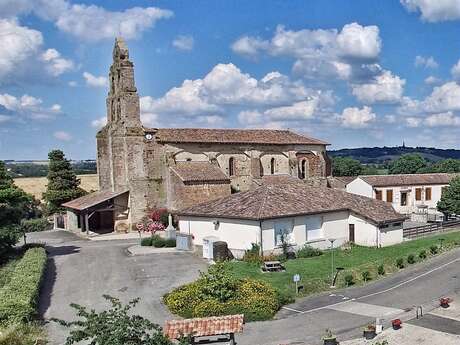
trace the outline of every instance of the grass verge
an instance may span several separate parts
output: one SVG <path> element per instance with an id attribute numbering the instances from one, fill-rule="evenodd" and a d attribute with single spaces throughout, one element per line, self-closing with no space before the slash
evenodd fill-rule
<path id="1" fill-rule="evenodd" d="M 334 251 L 334 267 L 343 267 L 344 271 L 340 273 L 336 284 L 339 288 L 347 286 L 345 279 L 346 275 L 352 275 L 354 285 L 360 285 L 400 270 L 396 265 L 397 258 L 402 258 L 406 268 L 409 264 L 407 259 L 410 254 L 414 254 L 415 262 L 420 262 L 440 252 L 444 252 L 460 245 L 460 231 L 448 233 L 409 241 L 393 246 L 381 248 L 375 248 L 355 246 L 347 250 L 338 249 Z M 237 278 L 250 278 L 263 280 L 269 283 L 283 295 L 293 297 L 295 296 L 295 284 L 292 280 L 294 274 L 300 274 L 302 279 L 300 284 L 305 287 L 299 296 L 305 296 L 329 290 L 331 282 L 331 251 L 325 251 L 323 255 L 315 257 L 289 260 L 284 263 L 286 272 L 262 273 L 258 264 L 236 261 L 226 263 L 231 269 L 233 275 Z M 378 269 L 379 266 L 383 266 L 385 274 L 379 274 Z M 437 253 L 432 254 L 431 247 L 437 247 Z M 426 258 L 421 258 L 419 254 L 425 250 Z M 365 274 L 366 280 L 362 275 L 368 270 L 369 275 Z M 440 238 L 444 240 L 440 249 Z"/>

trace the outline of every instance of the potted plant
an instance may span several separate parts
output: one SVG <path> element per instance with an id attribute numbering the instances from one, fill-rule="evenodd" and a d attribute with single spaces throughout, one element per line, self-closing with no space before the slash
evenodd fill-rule
<path id="1" fill-rule="evenodd" d="M 394 330 L 397 330 L 401 328 L 402 322 L 400 319 L 396 319 L 392 320 L 392 326 Z"/>
<path id="2" fill-rule="evenodd" d="M 332 332 L 330 329 L 326 329 L 325 332 L 324 336 L 322 337 L 323 343 L 325 345 L 338 345 L 336 337 Z"/>
<path id="3" fill-rule="evenodd" d="M 373 339 L 376 335 L 376 327 L 374 324 L 368 323 L 370 324 L 366 325 L 363 331 L 363 335 L 365 339 Z"/>
<path id="4" fill-rule="evenodd" d="M 449 298 L 447 297 L 443 297 L 441 298 L 440 299 L 440 306 L 444 308 L 448 308 L 450 304 L 453 301 Z"/>

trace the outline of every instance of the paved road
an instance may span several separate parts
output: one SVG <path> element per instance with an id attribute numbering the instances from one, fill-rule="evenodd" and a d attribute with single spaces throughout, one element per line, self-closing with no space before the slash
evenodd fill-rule
<path id="1" fill-rule="evenodd" d="M 45 319 L 52 317 L 71 319 L 73 314 L 68 305 L 71 301 L 98 309 L 106 306 L 100 295 L 107 293 L 119 297 L 125 301 L 138 296 L 143 298 L 136 312 L 160 324 L 172 316 L 161 303 L 161 296 L 173 287 L 195 279 L 199 271 L 206 268 L 205 262 L 190 254 L 163 254 L 138 257 L 128 257 L 124 250 L 131 244 L 125 241 L 95 242 L 85 241 L 63 232 L 51 232 L 37 235 L 36 239 L 45 241 L 49 244 L 50 260 L 46 283 L 41 295 L 40 304 L 40 311 Z M 300 300 L 296 303 L 288 306 L 279 313 L 276 320 L 246 324 L 244 334 L 237 336 L 238 345 L 319 344 L 321 335 L 327 327 L 331 329 L 343 340 L 358 336 L 362 326 L 378 317 L 388 320 L 397 317 L 407 320 L 415 316 L 415 306 L 423 305 L 425 313 L 434 307 L 435 301 L 441 296 L 447 296 L 460 291 L 460 249 L 438 257 L 424 264 L 419 264 L 386 279 L 377 281 L 364 287 L 340 290 Z M 49 328 L 52 344 L 62 344 L 65 334 L 60 327 L 51 324 Z"/>

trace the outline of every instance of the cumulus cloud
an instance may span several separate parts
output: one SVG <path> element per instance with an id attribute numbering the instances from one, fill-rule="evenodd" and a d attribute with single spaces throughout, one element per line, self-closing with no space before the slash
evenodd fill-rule
<path id="1" fill-rule="evenodd" d="M 53 136 L 57 139 L 61 141 L 71 141 L 72 139 L 72 138 L 71 134 L 65 131 L 57 131 L 53 133 Z"/>
<path id="2" fill-rule="evenodd" d="M 180 50 L 189 51 L 193 49 L 194 45 L 194 39 L 192 36 L 188 35 L 179 35 L 174 39 L 172 43 L 174 47 Z"/>
<path id="3" fill-rule="evenodd" d="M 43 103 L 42 99 L 31 96 L 26 94 L 20 97 L 17 97 L 6 93 L 4 94 L 0 94 L 0 106 L 7 110 L 17 118 L 27 118 L 35 120 L 39 120 L 50 119 L 54 118 L 61 113 L 61 107 L 59 104 L 55 104 L 49 107 L 45 107 L 41 104 Z"/>
<path id="4" fill-rule="evenodd" d="M 340 55 L 348 58 L 369 59 L 373 60 L 377 58 L 381 49 L 381 40 L 379 36 L 379 28 L 376 26 L 362 26 L 357 23 L 352 23 L 344 26 L 341 32 L 336 37 Z"/>
<path id="5" fill-rule="evenodd" d="M 372 108 L 365 106 L 361 109 L 355 107 L 351 107 L 345 108 L 340 116 L 341 123 L 344 127 L 353 128 L 363 128 L 367 127 L 376 120 L 376 114 L 372 112 Z"/>
<path id="6" fill-rule="evenodd" d="M 403 6 L 410 12 L 420 12 L 422 20 L 429 22 L 439 22 L 444 21 L 455 20 L 460 19 L 460 1 L 456 0 L 400 0 Z"/>
<path id="7" fill-rule="evenodd" d="M 117 36 L 122 36 L 126 39 L 131 39 L 139 37 L 141 33 L 153 27 L 158 20 L 170 18 L 174 12 L 154 7 L 135 7 L 127 9 L 123 11 L 109 11 L 102 7 L 94 5 L 76 4 L 72 4 L 66 0 L 4 0 L 0 5 L 0 12 L 5 16 L 14 16 L 33 13 L 43 19 L 54 22 L 57 28 L 64 32 L 86 41 L 98 41 L 104 39 L 112 39 Z"/>
<path id="8" fill-rule="evenodd" d="M 430 85 L 437 84 L 441 82 L 441 79 L 438 78 L 434 76 L 427 76 L 429 77 L 425 78 L 424 83 L 428 85 Z"/>
<path id="9" fill-rule="evenodd" d="M 41 32 L 20 25 L 16 19 L 0 19 L 0 46 L 2 46 L 2 52 L 0 55 L 0 83 L 10 81 L 16 82 L 19 80 L 28 78 L 28 74 L 39 74 L 44 72 L 49 76 L 56 77 L 74 68 L 74 64 L 71 60 L 63 58 L 59 52 L 55 49 L 51 49 L 43 50 L 44 41 Z"/>
<path id="10" fill-rule="evenodd" d="M 91 124 L 92 127 L 98 129 L 98 130 L 105 126 L 107 123 L 107 118 L 108 117 L 104 116 L 102 117 L 101 117 L 92 121 Z"/>
<path id="11" fill-rule="evenodd" d="M 360 84 L 352 84 L 352 92 L 357 98 L 361 102 L 369 104 L 378 103 L 395 103 L 401 100 L 403 93 L 406 81 L 398 76 L 393 74 L 389 71 L 385 71 L 380 75 L 379 75 L 369 82 Z"/>
<path id="12" fill-rule="evenodd" d="M 452 111 L 442 113 L 432 114 L 425 117 L 422 116 L 418 117 L 412 116 L 405 119 L 407 126 L 414 128 L 423 126 L 426 127 L 460 127 L 460 117 L 455 115 Z"/>
<path id="13" fill-rule="evenodd" d="M 431 68 L 436 68 L 438 67 L 438 63 L 436 61 L 432 56 L 428 57 L 424 57 L 419 55 L 417 55 L 415 59 L 414 64 L 416 67 Z"/>
<path id="14" fill-rule="evenodd" d="M 94 76 L 94 75 L 90 73 L 85 71 L 84 73 L 83 71 L 83 76 L 86 82 L 86 86 L 87 85 L 91 87 L 107 87 L 108 85 L 108 80 L 106 77 L 102 76 Z"/>
<path id="15" fill-rule="evenodd" d="M 450 71 L 453 78 L 457 80 L 460 80 L 460 59 L 459 59 L 456 64 L 452 67 Z"/>

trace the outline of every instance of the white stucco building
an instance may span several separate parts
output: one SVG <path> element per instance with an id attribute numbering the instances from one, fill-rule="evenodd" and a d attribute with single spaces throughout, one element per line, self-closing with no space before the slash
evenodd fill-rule
<path id="1" fill-rule="evenodd" d="M 386 246 L 402 242 L 403 238 L 402 223 L 406 217 L 398 214 L 388 203 L 324 187 L 310 187 L 302 183 L 288 183 L 286 184 L 265 184 L 258 188 L 249 191 L 237 193 L 221 199 L 208 202 L 182 210 L 178 213 L 180 232 L 193 235 L 194 246 L 199 247 L 203 245 L 203 239 L 211 236 L 221 241 L 227 242 L 229 248 L 236 257 L 241 257 L 246 249 L 250 249 L 253 242 L 259 244 L 264 253 L 272 253 L 280 248 L 282 234 L 295 248 L 307 244 L 319 248 L 326 248 L 330 246 L 328 239 L 335 239 L 334 247 L 349 241 L 363 246 Z"/>
<path id="2" fill-rule="evenodd" d="M 436 210 L 437 204 L 441 197 L 443 190 L 456 175 L 444 173 L 438 173 L 434 174 L 418 174 L 396 175 L 382 175 L 360 176 L 348 184 L 346 188 L 347 192 L 372 198 L 385 201 L 392 205 L 396 211 L 403 214 L 410 215 L 412 220 L 417 221 L 427 221 L 429 218 L 433 220 L 435 216 L 442 217 L 442 215 Z"/>

